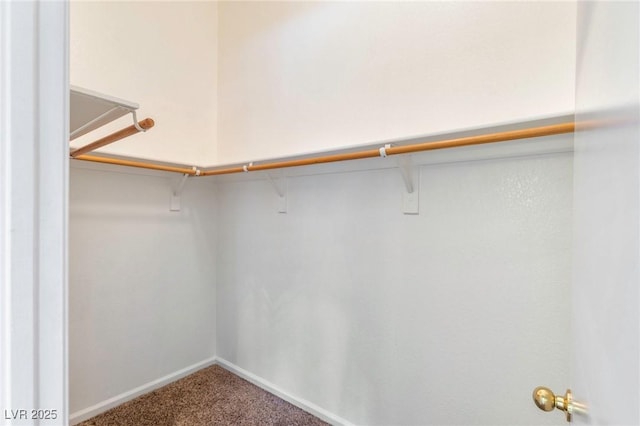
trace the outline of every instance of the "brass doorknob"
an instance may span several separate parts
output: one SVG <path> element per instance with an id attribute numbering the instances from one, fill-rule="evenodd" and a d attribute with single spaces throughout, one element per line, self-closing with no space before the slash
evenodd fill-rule
<path id="1" fill-rule="evenodd" d="M 577 413 L 586 414 L 586 405 L 573 401 L 573 397 L 570 389 L 567 389 L 564 396 L 557 396 L 549 389 L 545 387 L 536 387 L 533 392 L 533 398 L 536 405 L 543 411 L 551 411 L 555 408 L 565 412 L 567 421 L 571 423 L 573 413 Z"/>

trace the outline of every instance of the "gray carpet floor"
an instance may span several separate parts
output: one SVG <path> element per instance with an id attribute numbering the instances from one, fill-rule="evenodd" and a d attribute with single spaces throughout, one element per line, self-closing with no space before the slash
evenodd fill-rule
<path id="1" fill-rule="evenodd" d="M 214 365 L 107 411 L 80 424 L 82 426 L 194 426 L 217 425 L 324 425 L 328 424 L 310 414 L 275 396 L 222 368 Z"/>

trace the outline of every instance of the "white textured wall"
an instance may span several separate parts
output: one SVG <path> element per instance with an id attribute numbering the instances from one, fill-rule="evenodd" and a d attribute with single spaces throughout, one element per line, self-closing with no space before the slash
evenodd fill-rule
<path id="1" fill-rule="evenodd" d="M 219 6 L 218 80 L 219 84 L 218 162 L 249 161 L 393 139 L 569 112 L 574 106 L 575 2 L 430 2 L 222 2 Z"/>
<path id="2" fill-rule="evenodd" d="M 180 1 L 167 2 L 105 1 L 94 2 L 72 1 L 70 8 L 70 84 L 140 103 L 139 118 L 152 117 L 157 125 L 145 134 L 133 136 L 101 149 L 104 152 L 149 159 L 200 165 L 215 162 L 216 148 L 217 90 L 217 3 Z M 132 123 L 129 116 L 74 141 L 74 147 L 83 145 Z"/>
<path id="3" fill-rule="evenodd" d="M 277 196 L 266 180 L 231 182 L 219 184 L 217 298 L 217 355 L 299 398 L 303 398 L 355 424 L 380 425 L 479 425 L 562 424 L 563 416 L 541 413 L 531 399 L 532 388 L 543 384 L 560 389 L 568 384 L 571 259 L 572 154 L 454 163 L 421 167 L 420 216 L 402 215 L 400 205 L 404 186 L 396 169 L 293 177 L 288 180 L 288 214 L 277 214 Z"/>
<path id="4" fill-rule="evenodd" d="M 215 356 L 215 249 L 216 231 L 215 194 L 209 181 L 187 181 L 183 195 L 183 208 L 181 212 L 169 212 L 170 182 L 166 177 L 145 176 L 71 168 L 69 253 L 70 257 L 69 344 L 70 364 L 70 412 L 74 413 Z"/>

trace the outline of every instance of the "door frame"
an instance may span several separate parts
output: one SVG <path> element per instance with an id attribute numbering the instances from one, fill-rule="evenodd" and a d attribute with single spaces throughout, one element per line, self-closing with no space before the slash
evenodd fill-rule
<path id="1" fill-rule="evenodd" d="M 0 2 L 0 123 L 0 264 L 0 414 L 3 424 L 38 425 L 68 424 L 68 202 L 69 44 L 69 2 L 67 1 Z"/>

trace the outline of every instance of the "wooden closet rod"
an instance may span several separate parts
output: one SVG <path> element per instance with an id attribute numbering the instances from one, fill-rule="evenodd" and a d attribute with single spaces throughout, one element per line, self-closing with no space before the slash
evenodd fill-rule
<path id="1" fill-rule="evenodd" d="M 182 167 L 167 166 L 153 163 L 85 155 L 74 156 L 74 159 L 142 168 L 173 172 L 199 176 L 210 176 L 300 166 L 377 157 L 386 156 L 457 147 L 492 143 L 554 135 L 574 132 L 575 122 L 567 122 L 558 124 L 508 131 L 436 141 L 425 142 L 406 145 L 385 147 L 365 150 L 356 152 L 313 157 L 301 159 L 277 161 L 258 164 L 253 164 L 205 170 Z"/>
<path id="2" fill-rule="evenodd" d="M 425 142 L 399 146 L 391 146 L 384 149 L 385 156 L 412 153 L 424 151 L 491 143 L 513 140 L 546 136 L 574 132 L 575 122 L 563 123 L 538 127 L 473 136 L 437 141 Z M 207 170 L 202 171 L 201 176 L 207 176 L 282 168 L 317 164 L 341 161 L 378 157 L 382 156 L 382 149 L 375 148 L 356 152 L 314 157 L 301 159 L 278 161 L 259 164 L 249 164 L 244 166 Z"/>
<path id="3" fill-rule="evenodd" d="M 84 146 L 71 151 L 70 155 L 75 158 L 86 153 L 97 149 L 101 147 L 112 143 L 140 132 L 140 131 L 134 124 L 104 137 L 96 141 Z M 150 118 L 147 118 L 138 122 L 139 127 L 145 130 L 154 127 L 154 120 Z"/>
<path id="4" fill-rule="evenodd" d="M 74 159 L 93 162 L 118 165 L 155 170 L 172 172 L 193 175 L 198 175 L 199 171 L 195 168 L 191 168 L 171 166 L 153 163 L 118 159 L 105 157 L 86 155 L 79 155 L 81 156 L 74 157 Z"/>

